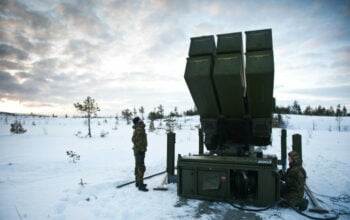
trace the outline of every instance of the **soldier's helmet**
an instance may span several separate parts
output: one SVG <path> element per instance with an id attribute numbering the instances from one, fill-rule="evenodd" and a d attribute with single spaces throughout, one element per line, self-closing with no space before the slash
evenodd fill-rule
<path id="1" fill-rule="evenodd" d="M 135 117 L 133 120 L 133 124 L 136 125 L 140 119 L 139 117 Z"/>
<path id="2" fill-rule="evenodd" d="M 299 152 L 294 151 L 290 151 L 288 154 L 289 158 L 290 156 L 292 160 L 294 163 L 300 163 L 301 161 L 300 162 L 300 157 L 298 153 Z"/>

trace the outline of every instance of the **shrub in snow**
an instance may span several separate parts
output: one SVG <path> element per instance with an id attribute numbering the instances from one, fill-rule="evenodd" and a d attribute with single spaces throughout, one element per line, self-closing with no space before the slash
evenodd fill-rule
<path id="1" fill-rule="evenodd" d="M 80 137 L 81 137 L 82 133 L 83 132 L 79 131 L 75 134 L 75 136 Z"/>
<path id="2" fill-rule="evenodd" d="M 100 137 L 104 138 L 105 137 L 110 133 L 102 131 L 101 130 Z"/>
<path id="3" fill-rule="evenodd" d="M 77 160 L 80 160 L 80 155 L 77 154 L 73 151 L 66 151 L 66 153 L 69 159 L 71 159 L 73 163 L 76 163 Z"/>
<path id="4" fill-rule="evenodd" d="M 85 186 L 87 183 L 83 181 L 82 177 L 80 180 L 80 183 L 78 183 L 82 186 Z"/>
<path id="5" fill-rule="evenodd" d="M 21 123 L 19 121 L 15 121 L 15 122 L 11 124 L 11 127 L 10 132 L 16 134 L 21 134 L 26 132 L 27 130 L 23 128 Z"/>

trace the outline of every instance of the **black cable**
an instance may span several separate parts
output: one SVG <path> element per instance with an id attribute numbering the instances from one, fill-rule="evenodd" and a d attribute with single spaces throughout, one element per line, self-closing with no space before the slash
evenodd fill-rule
<path id="1" fill-rule="evenodd" d="M 237 209 L 245 211 L 249 211 L 256 212 L 265 211 L 271 208 L 276 205 L 283 200 L 280 200 L 271 205 L 260 209 L 256 209 L 244 208 L 236 205 L 232 203 L 229 203 L 231 206 Z"/>
<path id="2" fill-rule="evenodd" d="M 346 193 L 341 194 L 338 196 L 331 196 L 318 193 L 314 192 L 311 192 L 314 194 L 323 197 L 329 198 L 333 205 L 338 207 L 338 209 L 332 209 L 331 212 L 335 214 L 342 215 L 350 215 L 350 212 L 348 211 L 348 207 L 345 206 L 338 203 L 350 203 L 350 195 Z M 317 199 L 323 203 L 325 203 L 324 201 Z M 344 208 L 343 210 L 340 208 Z"/>
<path id="3" fill-rule="evenodd" d="M 320 196 L 329 198 L 332 202 L 339 202 L 346 203 L 350 203 L 350 195 L 345 193 L 341 194 L 338 196 L 332 196 L 320 194 L 315 192 L 311 191 L 312 193 Z"/>
<path id="4" fill-rule="evenodd" d="M 288 205 L 295 211 L 299 214 L 310 219 L 319 220 L 335 220 L 339 218 L 339 215 L 336 213 L 332 213 L 336 216 L 329 217 L 326 217 L 322 218 L 308 215 L 302 212 L 297 208 L 293 206 L 286 200 L 283 198 L 271 205 L 260 209 L 256 209 L 244 208 L 236 205 L 232 203 L 228 203 L 233 207 L 239 209 L 239 210 L 256 212 L 265 211 L 277 205 L 282 202 L 284 202 Z"/>
<path id="5" fill-rule="evenodd" d="M 344 203 L 350 203 L 350 195 L 343 193 L 345 194 L 342 194 L 337 197 L 330 197 L 330 200 L 335 203 L 339 202 Z"/>
<path id="6" fill-rule="evenodd" d="M 287 203 L 291 208 L 299 214 L 310 219 L 319 220 L 335 220 L 339 218 L 339 215 L 336 213 L 332 213 L 336 216 L 330 217 L 326 217 L 322 218 L 308 215 L 304 213 L 297 208 L 292 205 L 287 201 L 283 199 L 283 202 Z"/>

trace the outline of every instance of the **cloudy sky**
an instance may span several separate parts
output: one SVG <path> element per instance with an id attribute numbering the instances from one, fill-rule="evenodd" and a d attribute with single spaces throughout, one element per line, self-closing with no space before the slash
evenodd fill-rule
<path id="1" fill-rule="evenodd" d="M 176 106 L 181 112 L 194 106 L 183 77 L 191 37 L 272 28 L 275 60 L 275 87 L 274 94 L 278 105 L 289 105 L 296 99 L 302 106 L 311 105 L 335 106 L 340 103 L 350 109 L 350 1 L 342 0 L 295 1 L 277 0 L 218 1 L 200 0 L 143 0 L 29 0 L 0 0 L 0 111 L 28 113 L 65 114 L 77 114 L 72 103 L 83 101 L 88 96 L 95 98 L 101 109 L 100 115 L 114 115 L 124 109 L 144 106 L 147 112 L 162 103 L 167 113 Z"/>

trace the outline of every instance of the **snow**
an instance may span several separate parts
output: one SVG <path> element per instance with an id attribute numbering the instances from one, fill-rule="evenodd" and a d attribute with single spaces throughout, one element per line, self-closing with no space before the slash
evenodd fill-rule
<path id="1" fill-rule="evenodd" d="M 146 193 L 138 191 L 133 184 L 117 189 L 117 185 L 133 180 L 134 161 L 131 142 L 132 128 L 121 120 L 117 126 L 114 118 L 96 118 L 92 120 L 92 138 L 86 138 L 87 128 L 83 118 L 61 118 L 0 115 L 0 219 L 180 219 L 231 219 L 235 218 L 256 219 L 306 219 L 292 210 L 274 207 L 266 211 L 257 213 L 240 211 L 225 203 L 187 199 L 178 197 L 176 184 L 168 184 L 168 191 L 153 191 L 152 188 L 158 186 L 163 178 L 162 175 L 146 180 L 150 191 Z M 350 133 L 348 129 L 350 118 L 345 116 L 341 122 L 342 131 L 337 131 L 337 122 L 334 117 L 324 117 L 288 115 L 283 117 L 288 120 L 287 135 L 288 152 L 291 148 L 292 135 L 298 133 L 302 136 L 304 166 L 308 174 L 307 184 L 315 192 L 325 195 L 337 197 L 343 194 L 350 195 L 350 163 L 348 149 L 350 141 Z M 149 145 L 145 161 L 147 168 L 145 176 L 164 171 L 166 167 L 166 129 L 157 129 L 153 132 L 147 131 Z M 199 123 L 199 117 L 178 118 L 181 123 L 181 129 L 176 128 L 176 154 L 196 154 L 198 150 L 198 132 L 196 127 Z M 265 153 L 280 155 L 280 143 L 281 129 L 273 129 L 273 144 L 265 150 Z M 348 202 L 334 204 L 326 197 L 319 197 L 331 208 L 349 212 L 350 206 Z M 16 120 L 20 120 L 27 133 L 14 135 L 10 133 L 10 124 Z M 75 163 L 67 156 L 66 151 L 73 151 L 81 157 Z M 350 215 L 341 215 L 339 219 L 349 219 Z M 158 120 L 154 126 L 164 128 L 165 121 L 161 127 Z M 100 137 L 101 132 L 108 132 L 107 137 Z"/>

